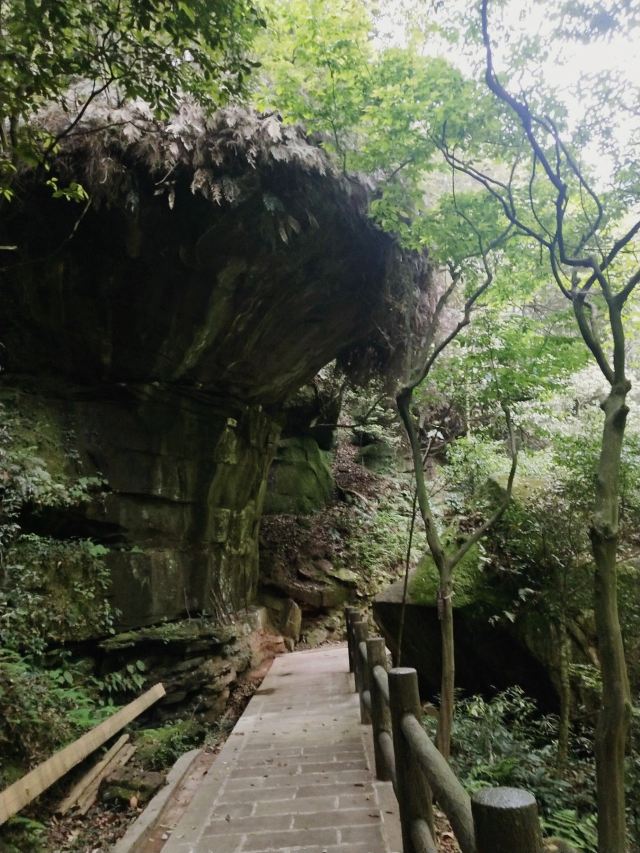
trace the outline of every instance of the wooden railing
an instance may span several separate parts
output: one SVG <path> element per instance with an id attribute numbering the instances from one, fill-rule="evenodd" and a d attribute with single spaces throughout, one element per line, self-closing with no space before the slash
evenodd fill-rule
<path id="1" fill-rule="evenodd" d="M 345 610 L 350 666 L 360 700 L 361 723 L 372 725 L 376 775 L 378 779 L 392 782 L 399 806 L 404 853 L 436 853 L 432 798 L 448 818 L 462 853 L 541 853 L 543 847 L 536 799 L 530 792 L 512 788 L 486 788 L 470 797 L 421 725 L 422 712 L 416 670 L 409 668 L 389 668 L 384 638 L 368 636 L 368 626 L 360 611 L 350 607 Z"/>

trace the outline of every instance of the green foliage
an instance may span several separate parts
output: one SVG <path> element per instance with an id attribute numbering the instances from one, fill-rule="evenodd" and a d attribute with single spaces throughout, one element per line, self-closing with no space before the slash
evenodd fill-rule
<path id="1" fill-rule="evenodd" d="M 635 703 L 632 709 L 629 740 L 630 746 L 627 758 L 627 771 L 626 780 L 628 796 L 627 805 L 628 822 L 631 834 L 637 848 L 640 848 L 640 693 L 635 696 Z"/>
<path id="2" fill-rule="evenodd" d="M 107 598 L 111 582 L 110 573 L 103 559 L 107 549 L 88 540 L 63 541 L 25 533 L 18 537 L 13 546 L 7 551 L 3 586 L 0 590 L 0 641 L 4 647 L 26 651 L 33 655 L 41 655 L 51 643 L 75 640 L 112 632 L 115 613 Z"/>
<path id="3" fill-rule="evenodd" d="M 141 660 L 129 663 L 121 669 L 110 672 L 102 676 L 98 682 L 101 692 L 108 697 L 118 697 L 129 694 L 139 694 L 145 683 L 146 664 Z"/>
<path id="4" fill-rule="evenodd" d="M 597 816 L 593 813 L 582 817 L 574 809 L 561 809 L 543 819 L 543 828 L 548 835 L 562 839 L 585 853 L 598 853 L 597 838 Z"/>
<path id="5" fill-rule="evenodd" d="M 357 0 L 342 2 L 318 0 L 295 2 L 284 1 L 271 3 L 270 28 L 255 45 L 262 64 L 262 73 L 257 81 L 255 96 L 260 106 L 278 109 L 286 120 L 303 123 L 309 131 L 326 134 L 328 145 L 343 163 L 347 155 L 347 139 L 361 115 L 368 86 L 366 69 L 372 54 L 369 36 L 371 23 L 363 4 Z"/>
<path id="6" fill-rule="evenodd" d="M 14 651 L 4 649 L 0 655 L 0 748 L 3 758 L 0 774 L 1 785 L 11 781 L 1 778 L 10 768 L 11 761 L 29 765 L 45 759 L 55 750 L 97 724 L 115 710 L 112 706 L 100 704 L 96 690 L 92 690 L 82 669 L 72 665 L 66 657 L 60 656 L 41 667 Z"/>
<path id="7" fill-rule="evenodd" d="M 372 216 L 382 228 L 395 234 L 407 247 L 419 248 L 429 245 L 435 231 L 457 228 L 461 244 L 468 232 L 458 214 L 432 220 L 424 205 L 425 175 L 442 165 L 435 140 L 445 124 L 450 131 L 469 137 L 469 107 L 483 97 L 480 87 L 466 79 L 443 58 L 423 55 L 413 46 L 402 48 L 375 39 L 376 19 L 366 4 L 355 0 L 275 0 L 271 5 L 271 28 L 256 45 L 263 72 L 255 80 L 255 98 L 260 106 L 278 110 L 286 120 L 303 122 L 308 129 L 318 135 L 341 169 L 375 176 L 378 191 L 370 206 Z M 487 110 L 478 121 L 478 127 L 493 120 L 489 99 L 485 99 Z M 433 250 L 437 256 L 439 247 L 434 239 Z M 466 237 L 467 255 L 470 242 Z"/>
<path id="8" fill-rule="evenodd" d="M 521 285 L 520 302 L 545 298 L 545 293 L 539 290 L 540 267 L 533 276 L 529 264 L 519 265 L 509 262 L 500 266 L 493 289 L 491 308 L 478 313 L 471 328 L 453 344 L 431 375 L 437 391 L 446 392 L 456 404 L 467 411 L 468 428 L 497 425 L 502 431 L 502 416 L 497 403 L 507 404 L 518 414 L 518 405 L 530 400 L 545 400 L 564 389 L 570 376 L 586 364 L 589 356 L 581 340 L 568 324 L 566 310 L 549 311 L 543 327 L 535 315 L 526 310 L 515 314 L 513 307 L 516 297 L 513 288 Z M 428 396 L 430 389 L 428 385 L 423 393 Z"/>
<path id="9" fill-rule="evenodd" d="M 256 31 L 265 23 L 258 6 L 250 0 L 217 0 L 213 5 L 207 0 L 124 0 L 39 0 L 1 0 L 3 49 L 0 59 L 0 120 L 3 125 L 0 144 L 0 164 L 45 165 L 59 138 L 74 131 L 76 120 L 93 100 L 107 90 L 115 100 L 143 99 L 159 114 L 167 115 L 185 93 L 214 106 L 224 102 L 231 96 L 241 94 L 254 65 L 247 52 Z M 35 112 L 51 102 L 63 103 L 68 112 L 68 120 L 53 137 L 29 122 Z M 63 189 L 55 182 L 51 188 L 58 197 L 81 199 L 83 190 L 76 184 Z M 0 173 L 10 180 L 11 172 L 7 165 Z M 4 195 L 12 193 L 7 182 Z"/>
<path id="10" fill-rule="evenodd" d="M 50 651 L 54 645 L 112 632 L 115 614 L 107 598 L 111 580 L 104 559 L 108 552 L 104 546 L 87 539 L 65 540 L 21 531 L 25 517 L 38 518 L 42 513 L 76 509 L 101 495 L 104 484 L 100 478 L 74 475 L 70 471 L 76 463 L 72 447 L 60 449 L 61 438 L 53 426 L 36 418 L 26 405 L 20 416 L 11 407 L 0 407 L 0 565 L 2 569 L 0 588 L 0 751 L 4 760 L 0 769 L 3 784 L 11 780 L 12 766 L 24 768 L 49 756 L 53 751 L 93 727 L 114 709 L 100 699 L 100 686 L 83 665 L 72 663 L 67 653 Z"/>
<path id="11" fill-rule="evenodd" d="M 45 826 L 40 822 L 17 814 L 2 827 L 2 853 L 23 853 L 28 850 L 32 853 L 40 853 L 43 849 L 42 845 L 44 841 Z"/>
<path id="12" fill-rule="evenodd" d="M 599 424 L 584 417 L 581 430 L 573 435 L 554 437 L 552 444 L 555 463 L 565 472 L 565 492 L 568 502 L 585 518 L 592 509 L 600 444 Z M 640 435 L 636 432 L 629 430 L 622 448 L 619 487 L 621 536 L 623 540 L 633 540 L 640 521 L 640 466 L 638 462 L 640 455 Z"/>
<path id="13" fill-rule="evenodd" d="M 513 615 L 525 609 L 537 611 L 543 608 L 548 615 L 558 618 L 565 614 L 577 615 L 590 610 L 592 593 L 592 561 L 588 528 L 593 499 L 600 435 L 587 412 L 570 416 L 562 428 L 555 422 L 555 435 L 549 435 L 548 424 L 529 439 L 542 447 L 521 450 L 512 502 L 485 542 L 486 558 L 490 565 L 489 578 L 498 573 L 500 589 L 512 597 L 513 604 L 504 612 Z M 508 466 L 501 444 L 486 437 L 486 431 L 459 438 L 449 446 L 443 476 L 446 485 L 445 500 L 448 513 L 462 521 L 491 511 L 502 497 Z M 640 446 L 636 434 L 630 434 L 623 452 L 620 483 L 621 499 L 621 532 L 623 549 L 634 555 L 637 529 L 640 522 Z M 620 566 L 620 606 L 632 673 L 638 672 L 638 637 L 640 630 L 640 599 L 637 586 L 637 569 L 633 560 Z M 523 419 L 524 430 L 534 428 Z"/>
<path id="14" fill-rule="evenodd" d="M 349 542 L 349 564 L 357 567 L 365 585 L 362 591 L 368 597 L 372 596 L 393 578 L 397 576 L 398 571 L 403 565 L 406 559 L 409 529 L 411 518 L 411 504 L 404 493 L 390 493 L 378 505 L 374 513 L 362 519 L 362 523 L 350 531 Z M 412 550 L 412 561 L 419 555 L 419 546 L 415 537 Z"/>
<path id="15" fill-rule="evenodd" d="M 100 477 L 76 475 L 62 469 L 54 453 L 48 462 L 44 457 L 60 439 L 53 427 L 39 421 L 36 414 L 26 411 L 19 416 L 13 408 L 0 406 L 0 555 L 2 570 L 0 589 L 0 642 L 3 647 L 34 655 L 42 655 L 48 644 L 111 632 L 115 614 L 107 598 L 111 578 L 104 560 L 108 552 L 104 546 L 87 539 L 64 540 L 22 531 L 19 522 L 26 511 L 37 518 L 41 513 L 83 506 L 101 496 L 105 483 Z M 68 448 L 68 457 L 73 457 L 73 450 Z M 56 447 L 58 458 L 63 453 Z"/>
<path id="16" fill-rule="evenodd" d="M 588 845 L 593 838 L 593 788 L 594 770 L 592 758 L 584 758 L 583 743 L 574 742 L 566 778 L 558 778 L 556 767 L 557 717 L 542 716 L 533 702 L 516 686 L 487 700 L 479 696 L 458 699 L 454 721 L 452 766 L 467 789 L 473 791 L 489 786 L 514 786 L 532 791 L 538 800 L 547 831 L 574 844 L 574 838 L 580 838 L 585 850 L 592 850 Z M 424 725 L 431 725 L 428 717 Z"/>

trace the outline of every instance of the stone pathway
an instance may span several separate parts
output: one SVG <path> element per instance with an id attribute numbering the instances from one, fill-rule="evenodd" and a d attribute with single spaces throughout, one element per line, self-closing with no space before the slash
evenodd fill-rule
<path id="1" fill-rule="evenodd" d="M 332 646 L 316 650 L 287 654 L 276 659 L 263 683 L 251 701 L 164 848 L 163 853 L 251 853 L 273 851 L 292 853 L 389 853 L 400 848 L 397 810 L 390 784 L 375 781 L 372 768 L 370 727 L 360 726 L 357 695 L 353 691 L 346 646 Z"/>

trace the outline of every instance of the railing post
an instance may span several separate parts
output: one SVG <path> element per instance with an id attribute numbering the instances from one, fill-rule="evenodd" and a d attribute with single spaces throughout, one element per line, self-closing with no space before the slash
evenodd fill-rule
<path id="1" fill-rule="evenodd" d="M 353 651 L 353 631 L 352 627 L 358 613 L 357 608 L 351 606 L 345 607 L 345 624 L 348 648 L 349 666 L 349 671 L 354 673 L 355 667 L 355 663 Z"/>
<path id="2" fill-rule="evenodd" d="M 513 788 L 501 787 L 484 789 L 472 795 L 472 810 L 476 834 L 477 853 L 543 853 L 540 825 L 536 800 L 530 792 Z"/>
<path id="3" fill-rule="evenodd" d="M 357 649 L 356 629 L 356 625 L 360 623 L 365 624 L 363 614 L 359 611 L 354 612 L 356 613 L 351 614 L 350 621 L 351 651 L 352 649 L 353 662 L 354 670 L 353 668 L 355 691 L 360 692 L 360 670 L 358 665 L 359 657 Z"/>
<path id="4" fill-rule="evenodd" d="M 359 695 L 360 705 L 360 715 L 362 724 L 368 724 L 371 722 L 368 710 L 364 700 L 364 692 L 367 688 L 367 668 L 360 652 L 360 643 L 366 642 L 368 634 L 368 624 L 362 620 L 354 624 L 354 651 L 355 661 L 356 683 Z"/>
<path id="5" fill-rule="evenodd" d="M 378 688 L 374 673 L 375 666 L 379 666 L 387 671 L 387 658 L 384 638 L 379 637 L 367 639 L 367 658 L 368 682 L 371 699 L 371 713 L 373 732 L 374 752 L 377 778 L 383 781 L 388 781 L 392 779 L 391 768 L 388 768 L 380 742 L 380 735 L 385 732 L 391 735 L 391 719 L 389 710 Z"/>
<path id="6" fill-rule="evenodd" d="M 402 731 L 401 726 L 403 717 L 407 714 L 413 714 L 417 719 L 421 718 L 422 711 L 420 703 L 416 670 L 411 668 L 394 668 L 389 671 L 389 684 L 390 702 L 396 769 L 397 798 L 399 806 L 403 843 L 403 853 L 419 853 L 412 836 L 412 826 L 417 821 L 425 821 L 433 834 L 434 824 L 431 791 Z M 515 853 L 516 847 L 510 853 Z"/>

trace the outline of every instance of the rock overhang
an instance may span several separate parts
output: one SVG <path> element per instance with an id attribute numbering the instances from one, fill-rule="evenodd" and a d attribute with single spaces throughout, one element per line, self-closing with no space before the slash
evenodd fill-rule
<path id="1" fill-rule="evenodd" d="M 158 124 L 141 108 L 89 111 L 78 129 L 83 132 L 64 141 L 54 167 L 62 180 L 79 180 L 91 195 L 88 208 L 51 198 L 48 190 L 24 176 L 22 196 L 4 227 L 7 240 L 19 247 L 5 273 L 5 307 L 1 330 L 9 372 L 57 372 L 85 382 L 152 382 L 176 384 L 276 407 L 334 357 L 359 349 L 375 349 L 378 366 L 396 360 L 405 343 L 392 327 L 428 285 L 429 272 L 426 260 L 402 251 L 389 236 L 377 229 L 367 215 L 367 188 L 362 181 L 336 173 L 323 151 L 309 142 L 301 129 L 288 127 L 272 115 L 231 107 L 208 118 L 191 105 L 172 121 Z M 55 112 L 46 119 L 54 132 L 62 118 Z"/>
<path id="2" fill-rule="evenodd" d="M 1 242 L 19 246 L 2 273 L 4 302 L 0 326 L 6 384 L 35 396 L 63 432 L 72 433 L 79 453 L 73 462 L 61 452 L 56 464 L 68 466 L 70 476 L 101 475 L 109 482 L 107 499 L 85 508 L 86 533 L 108 544 L 114 599 L 124 626 L 137 626 L 198 611 L 220 615 L 251 600 L 258 583 L 258 528 L 284 401 L 334 357 L 362 373 L 365 360 L 384 370 L 403 361 L 410 330 L 416 331 L 412 311 L 430 289 L 430 271 L 426 258 L 405 252 L 367 217 L 367 185 L 334 171 L 326 155 L 297 128 L 288 128 L 275 116 L 234 108 L 205 117 L 189 105 L 170 122 L 158 123 L 141 107 L 109 109 L 99 104 L 85 115 L 76 135 L 63 140 L 53 168 L 62 183 L 78 179 L 89 193 L 90 205 L 56 200 L 37 175 L 20 175 L 18 197 L 0 226 Z M 42 119 L 55 134 L 64 118 L 54 112 Z"/>

